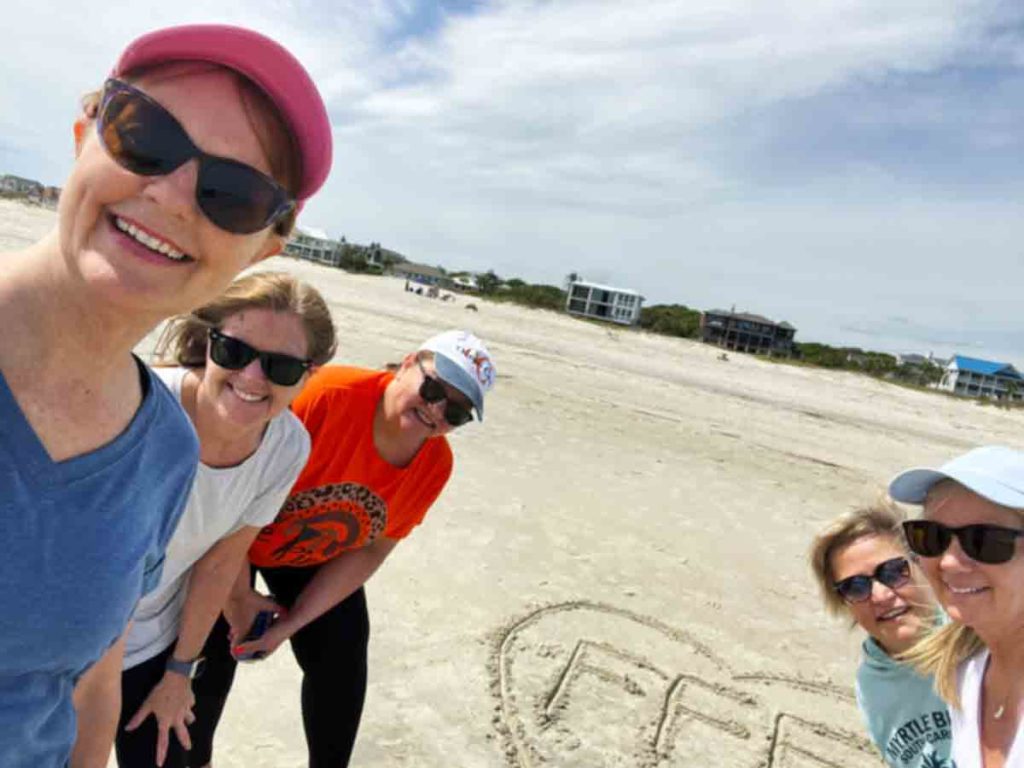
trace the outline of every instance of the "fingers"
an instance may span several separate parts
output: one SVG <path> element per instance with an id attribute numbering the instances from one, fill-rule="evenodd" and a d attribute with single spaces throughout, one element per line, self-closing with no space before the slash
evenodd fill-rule
<path id="1" fill-rule="evenodd" d="M 175 723 L 174 730 L 179 742 L 185 751 L 189 751 L 192 745 L 191 744 L 190 735 L 184 722 Z M 194 717 L 191 718 L 194 722 Z"/>
<path id="2" fill-rule="evenodd" d="M 147 701 L 143 703 L 125 727 L 125 731 L 132 731 L 139 727 L 152 712 L 152 710 Z"/>
<path id="3" fill-rule="evenodd" d="M 156 755 L 156 766 L 162 766 L 166 758 L 168 749 L 169 733 L 167 725 L 161 722 L 158 726 L 158 731 Z"/>

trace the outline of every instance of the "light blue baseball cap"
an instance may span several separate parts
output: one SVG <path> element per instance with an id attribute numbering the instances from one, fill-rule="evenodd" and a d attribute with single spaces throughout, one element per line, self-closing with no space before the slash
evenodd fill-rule
<path id="1" fill-rule="evenodd" d="M 437 335 L 429 339 L 420 347 L 420 351 L 431 351 L 434 355 L 434 366 L 438 376 L 444 381 L 464 394 L 471 402 L 477 414 L 478 420 L 483 421 L 484 396 L 493 386 L 496 373 L 490 354 L 481 340 L 472 333 L 462 330 L 450 330 Z"/>
<path id="2" fill-rule="evenodd" d="M 1017 509 L 1024 509 L 1024 452 L 1003 446 L 986 446 L 975 449 L 955 458 L 936 469 L 923 467 L 909 469 L 895 476 L 889 484 L 889 495 L 896 501 L 911 504 L 922 504 L 930 489 L 941 480 L 951 479 L 992 502 L 1004 506 Z"/>

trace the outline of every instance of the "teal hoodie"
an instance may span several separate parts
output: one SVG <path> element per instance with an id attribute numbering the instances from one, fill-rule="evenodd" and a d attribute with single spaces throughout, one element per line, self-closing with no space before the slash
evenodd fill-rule
<path id="1" fill-rule="evenodd" d="M 910 666 L 893 660 L 870 636 L 862 645 L 862 659 L 856 675 L 857 701 L 871 737 L 889 766 L 896 768 L 956 768 L 951 756 L 951 728 L 947 705 L 940 699 L 934 689 L 933 679 L 920 676 Z"/>

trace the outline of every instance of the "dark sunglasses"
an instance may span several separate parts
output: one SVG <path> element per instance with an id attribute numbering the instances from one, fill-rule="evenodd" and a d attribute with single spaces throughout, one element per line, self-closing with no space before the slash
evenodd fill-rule
<path id="1" fill-rule="evenodd" d="M 220 367 L 230 370 L 241 370 L 259 357 L 261 367 L 268 380 L 280 386 L 292 386 L 298 382 L 311 366 L 312 362 L 281 353 L 274 353 L 261 351 L 238 339 L 224 334 L 216 329 L 210 329 L 209 334 L 210 343 L 209 350 L 209 358 Z"/>
<path id="2" fill-rule="evenodd" d="M 473 420 L 473 416 L 468 409 L 449 400 L 447 392 L 443 384 L 435 378 L 430 376 L 423 366 L 421 361 L 417 357 L 417 363 L 423 376 L 423 381 L 419 389 L 419 395 L 424 402 L 432 404 L 445 400 L 446 404 L 444 411 L 444 417 L 447 423 L 454 428 L 461 426 Z"/>
<path id="3" fill-rule="evenodd" d="M 849 603 L 856 603 L 865 601 L 871 596 L 873 587 L 872 582 L 877 581 L 891 589 L 896 589 L 906 584 L 910 578 L 910 566 L 908 560 L 903 557 L 897 557 L 880 563 L 870 575 L 861 574 L 850 576 L 834 584 L 834 588 L 841 598 Z"/>
<path id="4" fill-rule="evenodd" d="M 1016 539 L 1024 535 L 1022 530 L 987 524 L 975 524 L 958 527 L 949 527 L 933 521 L 925 520 L 912 520 L 903 523 L 903 528 L 908 547 L 915 553 L 923 557 L 937 557 L 944 553 L 950 545 L 954 536 L 958 539 L 961 549 L 972 559 L 985 564 L 1002 564 L 1013 558 L 1016 548 Z"/>
<path id="5" fill-rule="evenodd" d="M 161 105 L 141 91 L 117 79 L 107 79 L 98 111 L 97 125 L 98 134 L 106 150 L 121 167 L 137 175 L 160 176 L 169 174 L 195 157 L 199 162 L 195 194 L 198 206 L 212 223 L 223 230 L 237 234 L 250 234 L 266 228 L 291 212 L 296 205 L 292 196 L 276 181 L 250 166 L 240 162 L 207 154 L 196 147 L 178 121 Z"/>

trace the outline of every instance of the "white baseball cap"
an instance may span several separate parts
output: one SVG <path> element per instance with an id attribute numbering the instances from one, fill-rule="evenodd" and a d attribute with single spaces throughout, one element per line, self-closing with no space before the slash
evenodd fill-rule
<path id="1" fill-rule="evenodd" d="M 911 504 L 922 504 L 928 492 L 937 482 L 947 479 L 952 479 L 977 494 L 996 504 L 1017 509 L 1024 509 L 1024 452 L 1003 446 L 985 446 L 970 451 L 949 461 L 937 469 L 929 468 L 911 468 L 897 475 L 889 484 L 889 494 L 894 500 Z"/>
<path id="2" fill-rule="evenodd" d="M 483 407 L 484 395 L 493 387 L 496 373 L 490 354 L 481 340 L 472 333 L 462 330 L 450 330 L 437 335 L 429 339 L 420 347 L 420 351 L 431 351 L 434 355 L 434 364 L 438 377 L 464 394 L 473 405 L 479 420 L 483 421 Z"/>

